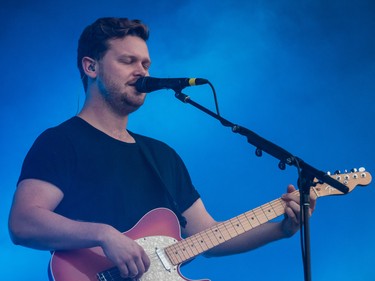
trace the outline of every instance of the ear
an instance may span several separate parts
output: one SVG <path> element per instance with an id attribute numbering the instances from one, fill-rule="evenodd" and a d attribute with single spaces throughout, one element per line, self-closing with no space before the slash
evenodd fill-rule
<path id="1" fill-rule="evenodd" d="M 93 79 L 95 79 L 97 75 L 96 70 L 97 65 L 95 60 L 89 57 L 83 57 L 82 60 L 82 66 L 84 71 L 87 76 Z"/>

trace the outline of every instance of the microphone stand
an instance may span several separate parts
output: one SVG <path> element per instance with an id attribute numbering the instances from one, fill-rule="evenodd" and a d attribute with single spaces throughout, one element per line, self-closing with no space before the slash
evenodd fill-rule
<path id="1" fill-rule="evenodd" d="M 331 186 L 346 194 L 349 192 L 349 188 L 343 184 L 329 176 L 325 173 L 313 167 L 305 162 L 301 159 L 293 155 L 284 149 L 273 143 L 263 138 L 252 131 L 229 121 L 192 100 L 189 96 L 181 92 L 182 89 L 178 90 L 174 89 L 175 93 L 175 97 L 184 103 L 190 104 L 214 118 L 220 121 L 223 126 L 232 128 L 232 132 L 237 133 L 246 137 L 248 142 L 249 143 L 256 147 L 255 155 L 259 157 L 262 156 L 263 151 L 279 160 L 278 166 L 281 170 L 285 170 L 286 164 L 290 166 L 296 166 L 298 173 L 298 178 L 297 185 L 300 190 L 301 220 L 302 254 L 304 269 L 304 273 L 305 281 L 311 281 L 310 238 L 309 212 L 310 202 L 310 187 L 315 185 L 314 178 L 318 179 L 320 183 L 326 183 Z"/>

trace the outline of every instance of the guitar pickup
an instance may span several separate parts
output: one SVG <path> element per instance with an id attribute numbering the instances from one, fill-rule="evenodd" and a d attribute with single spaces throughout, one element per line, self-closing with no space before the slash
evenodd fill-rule
<path id="1" fill-rule="evenodd" d="M 155 251 L 159 259 L 163 265 L 166 270 L 170 272 L 171 272 L 173 266 L 171 264 L 166 256 L 164 249 L 162 249 L 156 248 Z"/>

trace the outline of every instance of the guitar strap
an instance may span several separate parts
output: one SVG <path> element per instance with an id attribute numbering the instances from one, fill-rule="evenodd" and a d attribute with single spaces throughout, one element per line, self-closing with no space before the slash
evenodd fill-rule
<path id="1" fill-rule="evenodd" d="M 187 222 L 185 217 L 183 216 L 181 212 L 178 204 L 174 198 L 172 194 L 173 194 L 173 190 L 171 186 L 166 185 L 160 173 L 157 165 L 156 164 L 154 157 L 153 157 L 149 147 L 147 145 L 142 139 L 143 138 L 139 138 L 131 132 L 128 132 L 132 135 L 139 147 L 141 152 L 149 164 L 159 180 L 166 194 L 172 208 L 172 210 L 176 215 L 178 219 L 181 226 L 185 228 Z"/>

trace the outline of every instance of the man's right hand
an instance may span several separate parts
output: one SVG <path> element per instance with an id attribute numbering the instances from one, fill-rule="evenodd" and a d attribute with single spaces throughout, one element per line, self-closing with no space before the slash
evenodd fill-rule
<path id="1" fill-rule="evenodd" d="M 101 245 L 103 250 L 105 254 L 115 265 L 119 270 L 122 278 L 131 278 L 135 280 L 140 279 L 145 272 L 149 269 L 150 265 L 150 260 L 144 249 L 133 240 L 123 234 L 119 232 L 112 227 L 106 234 Z"/>

